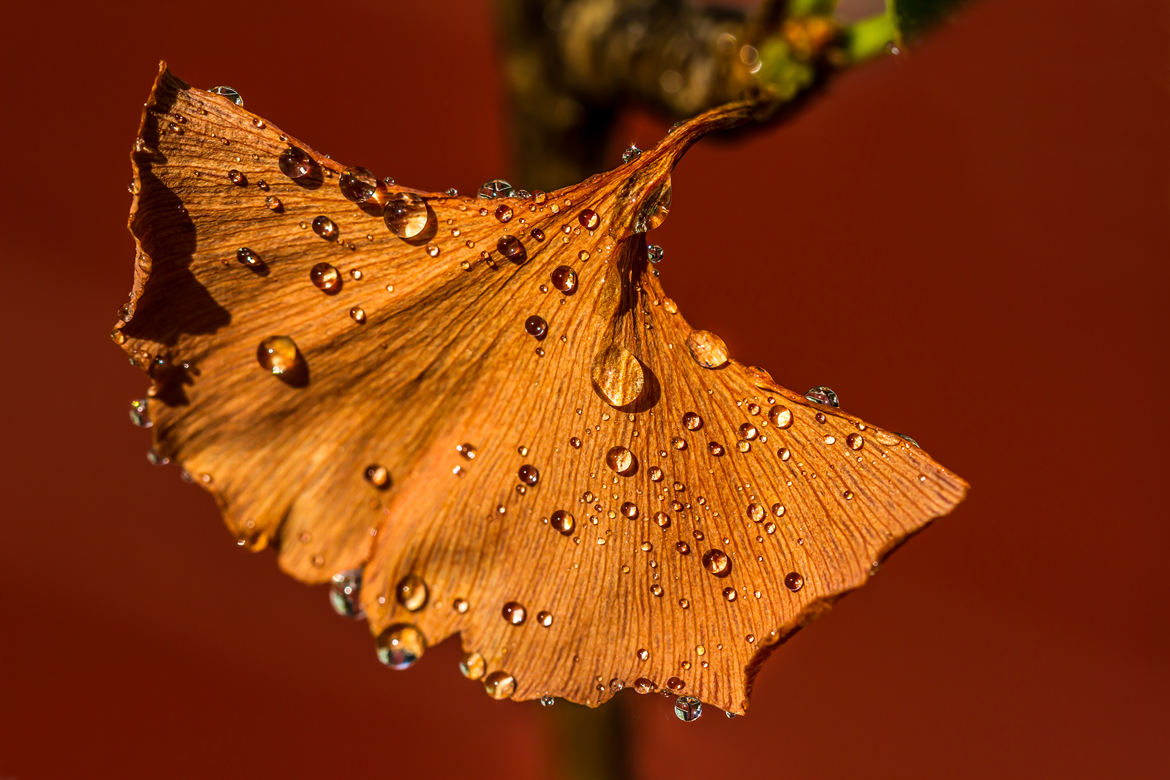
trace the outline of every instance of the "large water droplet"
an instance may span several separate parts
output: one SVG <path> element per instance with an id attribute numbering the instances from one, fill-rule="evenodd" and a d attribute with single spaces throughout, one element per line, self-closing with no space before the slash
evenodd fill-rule
<path id="1" fill-rule="evenodd" d="M 703 420 L 700 415 L 692 411 L 688 411 L 683 415 L 682 420 L 684 426 L 689 430 L 693 431 L 701 429 L 703 425 Z"/>
<path id="2" fill-rule="evenodd" d="M 591 368 L 591 378 L 594 389 L 608 404 L 616 408 L 622 408 L 634 403 L 642 392 L 645 384 L 645 372 L 639 360 L 628 350 L 616 344 L 609 344 L 595 355 Z"/>
<path id="3" fill-rule="evenodd" d="M 310 175 L 317 165 L 305 150 L 295 146 L 291 146 L 278 157 L 278 167 L 285 176 L 295 180 L 301 179 Z"/>
<path id="4" fill-rule="evenodd" d="M 543 339 L 547 333 L 548 326 L 545 320 L 538 315 L 532 315 L 526 319 L 524 326 L 525 331 L 530 335 L 539 340 Z"/>
<path id="5" fill-rule="evenodd" d="M 782 429 L 787 428 L 792 425 L 793 417 L 791 410 L 782 405 L 773 405 L 768 413 L 769 420 L 778 428 Z"/>
<path id="6" fill-rule="evenodd" d="M 509 197 L 513 193 L 514 189 L 510 183 L 501 179 L 492 179 L 482 184 L 479 188 L 477 194 L 479 198 L 486 199 L 492 199 L 505 197 Z"/>
<path id="7" fill-rule="evenodd" d="M 567 295 L 571 295 L 576 291 L 578 283 L 578 278 L 576 273 L 570 266 L 562 265 L 555 269 L 551 274 L 552 285 L 558 290 Z"/>
<path id="8" fill-rule="evenodd" d="M 837 394 L 830 387 L 824 386 L 816 386 L 808 390 L 805 395 L 806 399 L 822 405 L 827 405 L 835 408 L 839 406 L 839 400 Z"/>
<path id="9" fill-rule="evenodd" d="M 581 226 L 589 230 L 596 230 L 600 223 L 600 217 L 593 209 L 583 209 L 578 216 L 578 220 Z"/>
<path id="10" fill-rule="evenodd" d="M 290 374 L 301 366 L 302 362 L 298 349 L 294 341 L 289 336 L 272 336 L 261 341 L 257 353 L 257 358 L 262 368 L 278 376 Z"/>
<path id="11" fill-rule="evenodd" d="M 862 435 L 858 433 L 849 433 L 846 438 L 846 445 L 852 450 L 856 451 L 861 449 L 864 445 L 864 440 Z"/>
<path id="12" fill-rule="evenodd" d="M 396 586 L 396 599 L 407 610 L 414 612 L 423 608 L 427 602 L 429 589 L 425 581 L 420 577 L 414 574 L 409 574 L 401 579 Z"/>
<path id="13" fill-rule="evenodd" d="M 317 288 L 330 295 L 338 293 L 342 286 L 343 279 L 337 268 L 330 264 L 322 262 L 315 265 L 310 269 L 310 279 Z"/>
<path id="14" fill-rule="evenodd" d="M 719 368 L 726 364 L 729 360 L 728 351 L 726 345 L 720 337 L 710 331 L 695 329 L 687 336 L 686 344 L 694 360 L 703 367 L 712 369 Z"/>
<path id="15" fill-rule="evenodd" d="M 692 722 L 698 719 L 702 713 L 702 703 L 697 697 L 689 696 L 683 696 L 675 700 L 674 711 L 678 719 L 684 722 Z"/>
<path id="16" fill-rule="evenodd" d="M 726 577 L 730 573 L 731 567 L 731 561 L 728 555 L 720 549 L 710 549 L 703 556 L 702 561 L 704 568 L 710 573 L 718 577 Z"/>
<path id="17" fill-rule="evenodd" d="M 243 98 L 237 90 L 229 86 L 223 85 L 215 86 L 207 91 L 224 97 L 230 100 L 238 106 L 244 106 Z"/>
<path id="18" fill-rule="evenodd" d="M 539 480 L 539 471 L 533 466 L 529 464 L 521 465 L 518 471 L 518 477 L 521 483 L 526 485 L 533 486 L 537 484 Z"/>
<path id="19" fill-rule="evenodd" d="M 391 232 L 398 237 L 405 239 L 413 239 L 423 233 L 427 228 L 430 221 L 430 210 L 425 200 L 414 193 L 401 192 L 388 196 L 388 200 L 384 213 L 384 221 Z"/>
<path id="20" fill-rule="evenodd" d="M 330 604 L 336 613 L 343 616 L 358 619 L 364 616 L 360 603 L 360 591 L 362 579 L 362 573 L 360 569 L 338 572 L 331 579 L 331 586 L 329 596 Z"/>
<path id="21" fill-rule="evenodd" d="M 503 257 L 517 264 L 522 264 L 527 261 L 527 255 L 524 247 L 520 240 L 511 235 L 503 235 L 497 242 L 497 249 Z"/>
<path id="22" fill-rule="evenodd" d="M 516 682 L 514 677 L 506 671 L 498 670 L 487 675 L 484 679 L 484 687 L 489 696 L 495 699 L 501 700 L 510 698 L 515 693 Z"/>
<path id="23" fill-rule="evenodd" d="M 669 175 L 641 204 L 634 220 L 634 232 L 644 233 L 660 226 L 668 215 L 672 196 L 672 188 L 671 181 Z"/>
<path id="24" fill-rule="evenodd" d="M 425 640 L 418 628 L 410 624 L 395 624 L 380 633 L 376 641 L 376 650 L 379 661 L 394 669 L 405 669 L 413 665 L 424 654 L 426 647 Z"/>
<path id="25" fill-rule="evenodd" d="M 785 586 L 790 590 L 794 592 L 798 591 L 803 587 L 804 583 L 802 575 L 797 572 L 790 572 L 785 576 L 784 581 Z"/>
<path id="26" fill-rule="evenodd" d="M 379 184 L 377 177 L 368 169 L 363 167 L 349 167 L 339 176 L 338 185 L 341 192 L 346 199 L 359 204 L 365 203 L 373 199 L 377 191 Z"/>
<path id="27" fill-rule="evenodd" d="M 633 453 L 626 447 L 618 445 L 609 449 L 605 457 L 606 465 L 615 472 L 621 475 L 630 475 L 636 470 L 637 460 Z"/>

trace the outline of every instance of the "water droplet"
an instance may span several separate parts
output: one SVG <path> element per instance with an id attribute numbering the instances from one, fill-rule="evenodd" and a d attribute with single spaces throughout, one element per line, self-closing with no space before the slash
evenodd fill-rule
<path id="1" fill-rule="evenodd" d="M 281 212 L 283 209 L 283 205 L 280 199 L 274 196 L 267 196 L 265 199 L 265 203 L 266 207 L 275 212 Z"/>
<path id="2" fill-rule="evenodd" d="M 227 176 L 232 183 L 239 186 L 244 186 L 247 184 L 247 180 L 244 174 L 243 174 L 238 170 L 232 169 L 228 172 Z"/>
<path id="3" fill-rule="evenodd" d="M 258 348 L 257 355 L 258 361 L 263 368 L 275 375 L 282 376 L 290 373 L 301 366 L 301 358 L 295 342 L 287 336 L 273 336 L 262 340 Z"/>
<path id="4" fill-rule="evenodd" d="M 423 608 L 428 600 L 429 588 L 422 578 L 414 574 L 409 574 L 401 579 L 396 586 L 395 593 L 397 601 L 408 610 L 414 612 Z"/>
<path id="5" fill-rule="evenodd" d="M 748 441 L 756 439 L 758 435 L 758 432 L 755 426 L 750 423 L 742 423 L 739 429 L 739 433 L 741 438 Z"/>
<path id="6" fill-rule="evenodd" d="M 728 587 L 723 590 L 722 594 L 725 599 L 729 602 L 734 602 L 737 598 L 737 592 L 733 587 Z"/>
<path id="7" fill-rule="evenodd" d="M 497 242 L 497 248 L 500 254 L 505 258 L 517 264 L 522 264 L 526 262 L 527 258 L 526 250 L 520 240 L 511 235 L 503 235 Z"/>
<path id="8" fill-rule="evenodd" d="M 351 318 L 358 324 L 364 324 L 367 320 L 367 316 L 363 308 L 359 307 L 352 307 L 349 313 Z"/>
<path id="9" fill-rule="evenodd" d="M 913 438 L 908 435 L 900 433 L 896 433 L 897 436 L 906 441 L 915 447 L 920 447 L 919 443 Z"/>
<path id="10" fill-rule="evenodd" d="M 244 105 L 242 97 L 238 91 L 229 86 L 223 85 L 215 86 L 208 90 L 211 93 L 225 97 L 236 105 L 241 107 Z"/>
<path id="11" fill-rule="evenodd" d="M 425 200 L 414 193 L 400 192 L 388 197 L 388 201 L 384 213 L 384 220 L 389 230 L 395 235 L 404 239 L 414 239 L 424 232 L 431 221 L 431 212 Z"/>
<path id="12" fill-rule="evenodd" d="M 664 258 L 664 249 L 658 245 L 653 244 L 648 246 L 647 251 L 647 257 L 651 263 L 658 263 Z"/>
<path id="13" fill-rule="evenodd" d="M 542 707 L 549 707 L 553 706 L 556 702 L 556 698 L 548 694 L 541 696 L 539 700 Z"/>
<path id="14" fill-rule="evenodd" d="M 659 527 L 664 529 L 670 526 L 671 522 L 669 515 L 661 511 L 657 511 L 653 517 L 654 521 Z"/>
<path id="15" fill-rule="evenodd" d="M 278 167 L 285 176 L 295 180 L 304 178 L 310 175 L 317 165 L 305 150 L 295 146 L 291 146 L 278 157 Z"/>
<path id="16" fill-rule="evenodd" d="M 505 198 L 511 196 L 514 190 L 513 186 L 507 181 L 500 179 L 493 179 L 482 184 L 478 190 L 477 194 L 479 198 L 486 199 Z"/>
<path id="17" fill-rule="evenodd" d="M 329 597 L 330 603 L 334 611 L 341 616 L 358 619 L 364 616 L 360 603 L 360 591 L 362 579 L 362 571 L 357 569 L 337 573 L 332 576 Z"/>
<path id="18" fill-rule="evenodd" d="M 325 216 L 317 216 L 312 222 L 312 230 L 320 237 L 326 240 L 333 241 L 338 237 L 338 230 L 336 224 L 329 218 Z"/>
<path id="19" fill-rule="evenodd" d="M 524 326 L 526 332 L 538 340 L 543 340 L 547 332 L 547 324 L 545 320 L 538 315 L 532 315 L 526 319 Z"/>
<path id="20" fill-rule="evenodd" d="M 636 470 L 637 460 L 633 453 L 626 447 L 618 445 L 609 449 L 604 460 L 610 469 L 621 475 L 630 475 Z"/>
<path id="21" fill-rule="evenodd" d="M 513 215 L 513 210 L 511 206 L 507 204 L 501 204 L 495 211 L 495 216 L 498 221 L 502 223 L 506 223 L 512 219 Z"/>
<path id="22" fill-rule="evenodd" d="M 688 543 L 680 540 L 681 541 L 676 542 L 675 547 L 678 552 L 683 555 L 690 555 L 690 547 Z"/>
<path id="23" fill-rule="evenodd" d="M 516 682 L 514 677 L 506 671 L 498 670 L 487 675 L 484 679 L 484 687 L 489 696 L 498 700 L 508 699 L 514 694 L 516 686 Z"/>
<path id="24" fill-rule="evenodd" d="M 583 209 L 578 216 L 578 220 L 581 226 L 589 230 L 594 230 L 600 225 L 600 218 L 598 214 L 591 209 Z"/>
<path id="25" fill-rule="evenodd" d="M 805 398 L 816 403 L 830 406 L 835 408 L 839 407 L 839 400 L 837 394 L 830 388 L 826 386 L 816 386 L 808 390 L 805 395 Z"/>
<path id="26" fill-rule="evenodd" d="M 460 672 L 468 679 L 477 680 L 482 678 L 486 671 L 486 662 L 482 655 L 474 651 L 466 654 L 462 657 L 459 663 Z"/>
<path id="27" fill-rule="evenodd" d="M 529 464 L 525 464 L 520 467 L 518 474 L 519 480 L 524 484 L 530 486 L 536 485 L 539 480 L 539 471 L 533 466 Z"/>
<path id="28" fill-rule="evenodd" d="M 670 178 L 666 177 L 659 185 L 650 196 L 646 198 L 640 206 L 634 221 L 634 231 L 638 233 L 644 233 L 656 228 L 662 224 L 669 212 L 672 195 L 672 187 Z"/>
<path id="29" fill-rule="evenodd" d="M 555 269 L 551 274 L 551 280 L 553 287 L 567 295 L 573 294 L 577 290 L 578 278 L 576 273 L 570 266 L 562 265 Z"/>
<path id="30" fill-rule="evenodd" d="M 678 719 L 684 722 L 692 722 L 698 719 L 702 713 L 702 703 L 698 698 L 691 696 L 683 696 L 676 699 L 674 706 L 674 711 Z"/>
<path id="31" fill-rule="evenodd" d="M 682 418 L 682 423 L 687 429 L 692 431 L 701 429 L 704 421 L 700 415 L 692 411 L 687 411 Z"/>
<path id="32" fill-rule="evenodd" d="M 757 523 L 762 522 L 766 516 L 766 512 L 763 506 L 756 503 L 750 503 L 747 508 L 747 515 L 750 520 Z"/>
<path id="33" fill-rule="evenodd" d="M 636 519 L 639 515 L 639 509 L 633 502 L 624 502 L 620 508 L 621 514 L 630 519 Z"/>
<path id="34" fill-rule="evenodd" d="M 720 549 L 710 549 L 703 556 L 702 561 L 704 568 L 710 573 L 718 577 L 726 577 L 730 573 L 731 567 L 731 561 L 728 555 Z"/>
<path id="35" fill-rule="evenodd" d="M 669 689 L 677 692 L 685 689 L 685 682 L 677 677 L 670 677 L 667 682 L 667 686 Z"/>
<path id="36" fill-rule="evenodd" d="M 152 427 L 153 423 L 149 415 L 147 398 L 131 401 L 129 415 L 131 420 L 134 425 L 141 428 L 148 428 Z"/>
<path id="37" fill-rule="evenodd" d="M 652 594 L 657 597 L 662 597 L 664 593 L 663 587 L 659 584 L 656 583 L 651 585 L 650 590 Z"/>
<path id="38" fill-rule="evenodd" d="M 504 619 L 510 624 L 518 626 L 523 624 L 526 619 L 526 610 L 524 606 L 515 601 L 511 601 L 504 604 L 501 613 Z"/>
<path id="39" fill-rule="evenodd" d="M 310 269 L 310 279 L 317 288 L 330 295 L 338 293 L 342 286 L 342 277 L 337 268 L 330 264 L 322 262 L 315 265 Z"/>
<path id="40" fill-rule="evenodd" d="M 713 369 L 718 368 L 726 364 L 729 358 L 726 345 L 721 338 L 709 331 L 695 329 L 687 336 L 686 344 L 694 360 L 703 367 Z"/>
<path id="41" fill-rule="evenodd" d="M 545 240 L 545 235 L 544 231 L 539 228 L 535 228 L 530 231 L 531 237 L 538 242 L 541 242 Z"/>
<path id="42" fill-rule="evenodd" d="M 778 428 L 782 429 L 787 428 L 792 425 L 793 417 L 791 410 L 782 405 L 773 405 L 768 413 L 769 420 Z"/>
<path id="43" fill-rule="evenodd" d="M 554 618 L 551 612 L 544 610 L 537 613 L 537 622 L 543 627 L 551 627 Z"/>
<path id="44" fill-rule="evenodd" d="M 717 442 L 711 441 L 708 445 L 708 449 L 711 455 L 718 457 L 722 456 L 724 453 L 724 449 L 723 445 Z"/>
<path id="45" fill-rule="evenodd" d="M 551 514 L 550 519 L 550 523 L 553 528 L 563 535 L 567 536 L 572 534 L 575 528 L 575 521 L 574 516 L 564 510 L 558 509 Z"/>
<path id="46" fill-rule="evenodd" d="M 648 694 L 654 691 L 656 687 L 652 681 L 644 677 L 638 677 L 634 683 L 634 690 L 640 694 Z"/>
<path id="47" fill-rule="evenodd" d="M 425 652 L 425 640 L 418 628 L 410 624 L 396 624 L 389 627 L 379 634 L 376 641 L 376 650 L 379 661 L 392 669 L 406 669 L 413 665 Z"/>
<path id="48" fill-rule="evenodd" d="M 804 583 L 803 578 L 798 572 L 790 572 L 785 576 L 784 581 L 785 586 L 791 591 L 794 592 L 798 591 L 802 588 Z"/>
<path id="49" fill-rule="evenodd" d="M 465 599 L 460 597 L 453 600 L 452 606 L 455 611 L 460 614 L 464 614 L 469 610 L 470 606 L 469 602 Z"/>
<path id="50" fill-rule="evenodd" d="M 379 184 L 377 177 L 368 169 L 363 167 L 350 167 L 345 169 L 338 179 L 338 185 L 342 194 L 346 199 L 359 204 L 365 203 L 373 199 L 377 191 Z"/>
<path id="51" fill-rule="evenodd" d="M 642 392 L 645 382 L 645 374 L 640 362 L 629 350 L 615 344 L 610 344 L 595 355 L 591 369 L 591 378 L 594 389 L 607 403 L 616 408 L 621 408 L 634 403 Z"/>
<path id="52" fill-rule="evenodd" d="M 641 155 L 643 151 L 636 145 L 632 143 L 622 152 L 621 158 L 623 163 L 627 163 Z"/>
<path id="53" fill-rule="evenodd" d="M 379 464 L 370 464 L 365 470 L 364 477 L 370 484 L 379 489 L 385 489 L 390 484 L 389 472 L 385 467 Z"/>

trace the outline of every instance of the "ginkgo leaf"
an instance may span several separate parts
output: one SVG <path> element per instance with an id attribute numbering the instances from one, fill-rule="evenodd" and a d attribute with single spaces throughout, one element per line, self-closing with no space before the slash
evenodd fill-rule
<path id="1" fill-rule="evenodd" d="M 547 194 L 481 199 L 423 192 L 378 181 L 365 169 L 346 168 L 219 94 L 186 86 L 163 66 L 147 105 L 133 157 L 135 198 L 129 224 L 139 247 L 134 289 L 113 337 L 154 380 L 138 414 L 153 430 L 155 451 L 212 491 L 241 546 L 277 545 L 282 568 L 305 583 L 335 581 L 341 610 L 366 615 L 383 661 L 398 668 L 412 664 L 428 646 L 459 633 L 466 654 L 464 672 L 500 698 L 560 697 L 594 706 L 624 687 L 690 694 L 731 712 L 744 712 L 754 671 L 772 648 L 846 591 L 864 583 L 878 560 L 961 499 L 967 486 L 913 443 L 841 412 L 827 388 L 803 396 L 781 388 L 766 372 L 732 361 L 718 336 L 689 327 L 650 269 L 645 233 L 666 218 L 670 200 L 670 171 L 688 145 L 711 129 L 742 120 L 756 107 L 732 104 L 683 123 L 651 150 L 578 185 Z"/>

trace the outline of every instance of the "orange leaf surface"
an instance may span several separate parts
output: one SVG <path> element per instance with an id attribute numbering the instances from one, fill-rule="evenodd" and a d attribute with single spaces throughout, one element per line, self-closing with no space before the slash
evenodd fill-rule
<path id="1" fill-rule="evenodd" d="M 690 694 L 731 712 L 745 712 L 753 672 L 771 649 L 843 593 L 862 585 L 883 555 L 962 499 L 967 486 L 910 441 L 779 386 L 766 372 L 736 363 L 716 335 L 690 328 L 651 271 L 645 234 L 667 216 L 671 170 L 689 144 L 714 128 L 740 121 L 754 109 L 746 104 L 719 108 L 680 125 L 657 146 L 613 170 L 547 195 L 478 200 L 391 186 L 335 162 L 221 95 L 188 87 L 163 68 L 148 101 L 134 158 L 136 196 L 129 224 L 139 247 L 133 293 L 112 336 L 154 380 L 141 414 L 153 427 L 156 452 L 212 491 L 241 546 L 278 545 L 281 568 L 306 583 L 335 582 L 340 606 L 365 613 L 384 662 L 407 667 L 429 646 L 458 632 L 467 655 L 463 670 L 499 698 L 559 697 L 595 706 L 625 687 Z"/>

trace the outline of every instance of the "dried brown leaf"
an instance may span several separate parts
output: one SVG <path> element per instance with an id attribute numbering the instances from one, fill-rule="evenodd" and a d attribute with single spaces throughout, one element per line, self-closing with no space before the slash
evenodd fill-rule
<path id="1" fill-rule="evenodd" d="M 325 582 L 339 572 L 362 570 L 360 602 L 385 659 L 406 664 L 426 646 L 459 632 L 470 668 L 493 695 L 524 700 L 549 695 L 596 706 L 624 687 L 682 692 L 738 714 L 746 709 L 752 674 L 767 652 L 839 596 L 864 583 L 876 563 L 908 536 L 961 501 L 966 485 L 913 443 L 782 388 L 766 373 L 731 361 L 717 335 L 691 329 L 649 269 L 644 231 L 660 223 L 669 206 L 671 169 L 688 145 L 712 129 L 742 120 L 753 107 L 731 105 L 689 120 L 640 157 L 583 183 L 543 196 L 482 200 L 383 186 L 362 206 L 345 197 L 338 183 L 346 168 L 223 97 L 179 82 L 164 66 L 150 96 L 134 156 L 136 194 L 130 224 L 139 248 L 133 294 L 113 337 L 153 379 L 148 407 L 157 450 L 214 493 L 231 532 L 246 546 L 278 545 L 280 566 L 305 583 Z M 404 240 L 389 230 L 382 209 L 389 202 L 408 204 L 397 231 L 419 234 Z"/>

